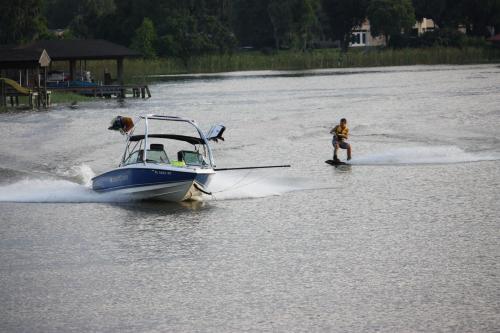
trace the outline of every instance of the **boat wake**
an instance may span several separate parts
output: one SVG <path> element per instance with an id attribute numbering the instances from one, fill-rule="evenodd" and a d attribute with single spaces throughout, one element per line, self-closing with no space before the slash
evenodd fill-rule
<path id="1" fill-rule="evenodd" d="M 33 175 L 11 184 L 0 185 L 0 202 L 37 203 L 99 203 L 128 202 L 133 200 L 126 197 L 111 193 L 96 193 L 91 188 L 91 180 L 95 173 L 86 165 L 79 165 L 66 170 L 60 170 L 56 172 L 62 178 L 41 178 L 37 175 Z M 300 184 L 300 180 L 289 180 L 282 178 L 273 178 L 269 176 L 261 176 L 247 172 L 235 172 L 217 173 L 209 187 L 212 192 L 213 196 L 203 196 L 207 200 L 224 200 L 256 198 L 279 195 L 292 191 L 305 188 L 304 184 Z"/>
<path id="2" fill-rule="evenodd" d="M 280 178 L 273 176 L 258 175 L 258 173 L 252 173 L 237 171 L 231 172 L 217 173 L 210 185 L 210 189 L 212 192 L 211 200 L 231 200 L 253 198 L 257 198 L 282 195 L 288 192 L 307 189 L 308 187 L 305 181 L 298 179 Z"/>
<path id="3" fill-rule="evenodd" d="M 102 195 L 95 192 L 88 186 L 66 180 L 50 179 L 30 179 L 28 178 L 12 184 L 0 186 L 0 202 L 38 203 L 79 203 L 102 202 L 117 202 L 124 200 L 107 194 Z"/>
<path id="4" fill-rule="evenodd" d="M 500 160 L 500 153 L 469 153 L 455 146 L 437 146 L 433 147 L 425 146 L 396 148 L 380 152 L 357 157 L 356 155 L 350 163 L 354 165 L 384 165 L 421 164 L 451 164 L 473 162 Z"/>
<path id="5" fill-rule="evenodd" d="M 119 202 L 124 200 L 121 198 L 107 194 L 101 195 L 95 192 L 91 188 L 91 180 L 94 175 L 94 173 L 88 165 L 83 164 L 64 170 L 55 170 L 55 176 L 48 174 L 41 175 L 36 172 L 29 174 L 22 179 L 14 183 L 0 185 L 0 202 L 39 203 L 78 203 L 101 202 Z"/>

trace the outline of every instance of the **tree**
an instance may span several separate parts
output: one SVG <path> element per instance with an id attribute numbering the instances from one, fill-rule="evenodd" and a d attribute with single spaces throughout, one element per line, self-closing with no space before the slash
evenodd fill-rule
<path id="1" fill-rule="evenodd" d="M 218 17 L 214 16 L 205 16 L 201 21 L 201 28 L 207 36 L 210 44 L 211 44 L 210 48 L 215 49 L 220 53 L 229 53 L 233 51 L 236 46 L 237 42 L 233 32 L 224 24 L 221 21 Z"/>
<path id="2" fill-rule="evenodd" d="M 361 25 L 366 18 L 368 4 L 368 0 L 323 0 L 323 9 L 328 20 L 333 38 L 341 41 L 342 50 L 346 51 L 351 41 L 351 37 L 353 28 Z"/>
<path id="3" fill-rule="evenodd" d="M 392 35 L 400 35 L 402 31 L 409 32 L 416 22 L 414 9 L 410 0 L 371 0 L 371 1 L 367 9 L 367 16 L 370 22 L 371 30 L 371 34 L 375 36 L 384 35 L 388 43 Z"/>
<path id="4" fill-rule="evenodd" d="M 489 37 L 490 34 L 488 30 L 488 26 L 494 26 L 500 24 L 500 0 L 462 0 L 462 10 L 468 32 L 469 33 L 476 36 L 480 36 Z"/>
<path id="5" fill-rule="evenodd" d="M 30 41 L 38 36 L 42 32 L 47 31 L 45 19 L 41 14 L 42 4 L 42 0 L 25 0 L 21 1 L 0 1 L 0 44 L 15 44 Z"/>
<path id="6" fill-rule="evenodd" d="M 444 26 L 443 21 L 443 16 L 447 8 L 447 0 L 411 0 L 414 7 L 416 19 L 420 21 L 424 18 L 428 18 L 433 20 L 440 28 Z"/>
<path id="7" fill-rule="evenodd" d="M 79 4 L 77 1 L 59 0 L 45 0 L 44 5 L 43 12 L 47 20 L 47 24 L 49 28 L 54 29 L 60 29 L 67 28 L 75 16 L 78 15 Z"/>
<path id="8" fill-rule="evenodd" d="M 155 28 L 153 22 L 148 18 L 144 18 L 142 23 L 136 30 L 133 38 L 131 44 L 131 48 L 137 51 L 142 53 L 145 58 L 155 58 L 157 54 L 156 52 L 155 45 L 157 40 L 157 36 Z"/>
<path id="9" fill-rule="evenodd" d="M 94 38 L 99 32 L 103 17 L 104 17 L 115 11 L 116 8 L 114 0 L 79 0 L 76 15 L 70 23 L 70 27 L 72 31 L 76 36 L 84 38 Z"/>
<path id="10" fill-rule="evenodd" d="M 318 1 L 312 0 L 297 0 L 294 6 L 293 11 L 294 30 L 300 42 L 300 46 L 299 46 L 302 50 L 306 50 L 310 41 L 313 37 L 312 29 L 318 24 L 318 19 L 316 15 L 319 5 Z"/>
<path id="11" fill-rule="evenodd" d="M 291 4 L 291 0 L 271 0 L 269 4 L 267 9 L 269 17 L 273 27 L 273 34 L 275 42 L 275 46 L 276 50 L 279 50 L 285 40 L 288 39 L 289 41 L 292 28 L 293 21 Z"/>
<path id="12" fill-rule="evenodd" d="M 231 27 L 234 32 L 237 39 L 242 46 L 251 46 L 257 48 L 268 48 L 276 45 L 274 37 L 273 28 L 268 12 L 269 0 L 234 0 L 231 19 Z"/>

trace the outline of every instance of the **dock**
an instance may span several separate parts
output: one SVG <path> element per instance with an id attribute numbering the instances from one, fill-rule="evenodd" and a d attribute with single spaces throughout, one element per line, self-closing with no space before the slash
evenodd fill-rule
<path id="1" fill-rule="evenodd" d="M 51 92 L 40 89 L 36 91 L 25 88 L 19 85 L 11 80 L 4 78 L 0 78 L 0 106 L 7 107 L 10 102 L 10 107 L 19 106 L 19 97 L 28 97 L 28 104 L 30 108 L 45 106 L 50 106 L 50 100 Z"/>
<path id="2" fill-rule="evenodd" d="M 76 93 L 87 96 L 92 97 L 115 98 L 124 98 L 128 96 L 135 98 L 151 98 L 151 93 L 148 85 L 100 85 L 98 86 L 74 87 L 65 87 L 49 88 L 53 91 L 62 92 L 69 92 Z"/>

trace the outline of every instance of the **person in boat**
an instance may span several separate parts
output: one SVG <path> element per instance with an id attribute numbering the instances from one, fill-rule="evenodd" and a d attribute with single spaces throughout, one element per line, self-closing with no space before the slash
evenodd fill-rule
<path id="1" fill-rule="evenodd" d="M 331 129 L 330 134 L 333 134 L 332 144 L 334 148 L 334 154 L 333 158 L 334 162 L 341 162 L 338 158 L 337 153 L 339 148 L 347 150 L 347 160 L 351 160 L 351 145 L 347 141 L 349 133 L 349 129 L 347 126 L 347 121 L 344 117 L 340 121 L 340 123 Z"/>

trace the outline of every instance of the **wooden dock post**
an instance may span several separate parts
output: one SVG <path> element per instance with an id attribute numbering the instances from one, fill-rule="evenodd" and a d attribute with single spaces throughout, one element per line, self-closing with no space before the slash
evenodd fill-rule
<path id="1" fill-rule="evenodd" d="M 4 80 L 0 80 L 0 106 L 6 106 L 6 99 L 5 84 Z"/>
<path id="2" fill-rule="evenodd" d="M 47 72 L 47 67 L 44 67 L 44 84 L 43 89 L 44 103 L 44 107 L 47 108 L 50 106 L 49 96 L 47 88 L 47 81 L 48 77 Z"/>

